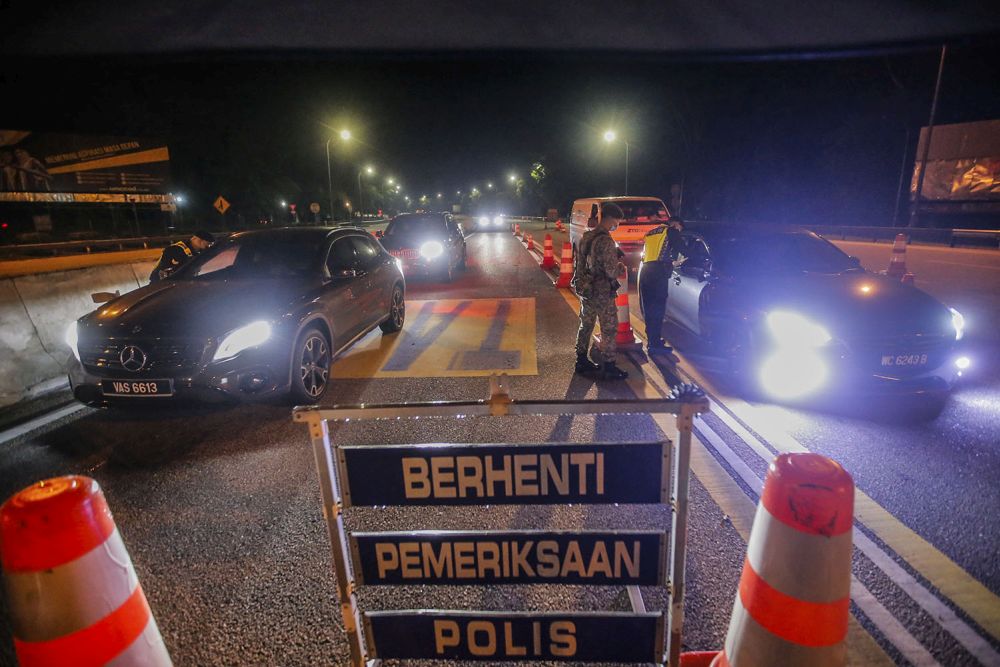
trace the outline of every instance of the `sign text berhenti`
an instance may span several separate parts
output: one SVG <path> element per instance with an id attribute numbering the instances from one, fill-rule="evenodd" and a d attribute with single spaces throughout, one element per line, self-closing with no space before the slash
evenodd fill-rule
<path id="1" fill-rule="evenodd" d="M 388 505 L 566 504 L 657 503 L 667 502 L 669 493 L 669 446 L 656 442 L 639 443 L 543 444 L 461 444 L 354 446 L 337 448 L 342 459 L 341 478 L 345 506 Z"/>

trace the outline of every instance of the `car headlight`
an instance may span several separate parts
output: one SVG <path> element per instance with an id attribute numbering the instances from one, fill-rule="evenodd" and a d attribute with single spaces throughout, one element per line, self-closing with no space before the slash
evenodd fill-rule
<path id="1" fill-rule="evenodd" d="M 499 215 L 495 217 L 494 216 L 493 223 L 495 225 L 501 225 L 503 222 L 503 217 Z"/>
<path id="2" fill-rule="evenodd" d="M 478 221 L 480 225 L 485 226 L 489 224 L 489 218 L 485 216 L 481 217 L 480 217 Z"/>
<path id="3" fill-rule="evenodd" d="M 762 388 L 767 394 L 777 399 L 788 400 L 802 398 L 817 391 L 827 382 L 829 370 L 825 361 L 815 352 L 804 349 L 780 349 L 764 360 L 759 369 L 759 381 Z"/>
<path id="4" fill-rule="evenodd" d="M 257 321 L 230 332 L 224 337 L 213 356 L 213 362 L 232 358 L 244 350 L 261 345 L 271 337 L 271 325 L 265 321 Z"/>
<path id="5" fill-rule="evenodd" d="M 951 322 L 955 332 L 955 340 L 957 341 L 962 339 L 964 335 L 965 321 L 960 312 L 953 308 L 949 308 L 951 315 Z"/>
<path id="6" fill-rule="evenodd" d="M 69 325 L 66 330 L 64 338 L 65 341 L 72 351 L 77 361 L 81 360 L 78 347 L 78 325 L 77 321 L 73 321 Z"/>
<path id="7" fill-rule="evenodd" d="M 421 256 L 428 260 L 432 260 L 437 258 L 442 255 L 444 249 L 442 244 L 436 241 L 428 241 L 421 245 L 419 249 L 419 252 Z"/>
<path id="8" fill-rule="evenodd" d="M 828 331 L 823 327 L 800 314 L 787 311 L 775 311 L 768 314 L 766 318 L 767 325 L 774 341 L 779 347 L 794 348 L 814 348 L 823 346 L 830 342 L 831 337 Z"/>

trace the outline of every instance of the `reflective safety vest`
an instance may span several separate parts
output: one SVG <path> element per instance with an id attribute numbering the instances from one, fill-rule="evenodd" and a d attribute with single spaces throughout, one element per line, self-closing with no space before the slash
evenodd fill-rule
<path id="1" fill-rule="evenodd" d="M 186 243 L 182 241 L 178 241 L 172 244 L 173 245 L 179 247 L 189 259 L 193 257 L 193 253 Z"/>
<path id="2" fill-rule="evenodd" d="M 668 236 L 667 231 L 667 226 L 660 225 L 647 233 L 644 238 L 643 262 L 660 261 L 662 252 L 667 241 Z"/>

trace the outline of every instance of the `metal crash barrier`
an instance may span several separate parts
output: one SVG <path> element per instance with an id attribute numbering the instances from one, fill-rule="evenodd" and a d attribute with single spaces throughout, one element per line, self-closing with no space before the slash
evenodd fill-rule
<path id="1" fill-rule="evenodd" d="M 353 667 L 377 667 L 382 659 L 433 659 L 657 663 L 679 667 L 681 651 L 691 438 L 694 416 L 710 410 L 703 392 L 691 385 L 681 385 L 666 399 L 512 401 L 503 375 L 491 378 L 491 394 L 488 400 L 295 408 L 292 418 L 308 426 L 316 461 L 342 613 Z M 642 414 L 674 413 L 679 435 L 677 442 L 557 443 L 342 445 L 331 440 L 329 422 L 418 418 L 482 418 L 520 416 Z M 568 504 L 669 504 L 672 510 L 672 531 L 552 530 L 346 532 L 343 511 L 352 506 L 438 506 Z M 425 585 L 570 584 L 627 586 L 632 612 L 521 612 L 449 610 L 360 611 L 355 593 L 359 585 Z M 670 600 L 666 613 L 646 611 L 639 586 L 666 586 Z"/>

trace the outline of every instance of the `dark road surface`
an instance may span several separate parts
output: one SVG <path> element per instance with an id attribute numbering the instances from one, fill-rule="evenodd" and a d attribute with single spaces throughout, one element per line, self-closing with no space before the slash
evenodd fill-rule
<path id="1" fill-rule="evenodd" d="M 373 332 L 336 370 L 337 379 L 324 404 L 485 398 L 490 371 L 508 369 L 513 397 L 520 399 L 655 396 L 677 377 L 700 380 L 713 397 L 712 414 L 697 423 L 698 442 L 693 450 L 685 649 L 721 649 L 744 556 L 745 541 L 767 463 L 777 452 L 809 449 L 838 459 L 857 483 L 852 629 L 848 640 L 852 664 L 1000 664 L 1000 407 L 999 372 L 959 390 L 937 420 L 887 419 L 842 410 L 787 408 L 747 403 L 716 387 L 718 380 L 680 347 L 677 368 L 651 362 L 640 352 L 628 352 L 629 382 L 596 384 L 572 375 L 576 315 L 573 298 L 554 287 L 533 256 L 509 233 L 469 235 L 469 269 L 451 284 L 410 282 L 406 326 L 396 341 Z M 289 406 L 273 404 L 126 413 L 87 410 L 0 446 L 0 493 L 4 498 L 36 480 L 66 473 L 90 474 L 101 483 L 176 665 L 344 665 L 348 652 L 339 612 L 314 463 L 304 425 L 293 424 Z M 647 416 L 398 422 L 337 426 L 333 436 L 342 443 L 603 441 L 660 439 L 670 423 Z M 668 507 L 494 506 L 478 508 L 356 508 L 346 514 L 350 530 L 533 528 L 670 528 Z M 361 588 L 362 609 L 629 610 L 623 588 L 568 586 L 420 587 Z M 508 300 L 506 325 L 492 336 L 479 308 L 496 308 L 496 299 Z M 429 336 L 431 316 L 466 300 L 466 310 L 435 336 Z M 14 662 L 6 609 L 0 607 L 0 665 Z M 469 337 L 485 341 L 479 353 L 448 357 L 452 346 Z M 643 589 L 648 608 L 659 611 L 666 602 L 662 589 Z"/>

